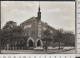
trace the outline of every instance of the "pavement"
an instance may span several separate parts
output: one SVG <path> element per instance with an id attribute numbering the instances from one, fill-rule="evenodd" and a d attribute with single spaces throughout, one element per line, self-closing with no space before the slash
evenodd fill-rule
<path id="1" fill-rule="evenodd" d="M 55 53 L 57 54 L 75 54 L 75 49 L 71 49 L 73 50 L 69 50 L 67 51 L 65 50 L 61 51 Z"/>
<path id="2" fill-rule="evenodd" d="M 60 50 L 49 50 L 45 51 L 44 49 L 44 51 L 40 51 L 30 50 L 1 50 L 1 53 L 4 54 L 75 54 L 75 49 L 66 50 L 62 49 Z"/>

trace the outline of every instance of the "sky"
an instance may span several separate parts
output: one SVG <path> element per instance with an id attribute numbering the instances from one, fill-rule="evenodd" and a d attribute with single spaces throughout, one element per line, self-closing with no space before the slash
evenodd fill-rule
<path id="1" fill-rule="evenodd" d="M 71 31 L 75 32 L 75 2 L 73 1 L 40 1 L 41 15 L 41 20 L 44 22 L 49 23 L 47 24 L 53 27 L 53 28 L 58 29 L 63 28 L 65 30 Z M 18 25 L 25 21 L 34 16 L 35 17 L 37 17 L 38 8 L 39 6 L 39 2 L 37 1 L 1 1 L 1 28 L 7 23 L 5 22 L 12 21 L 17 22 L 17 26 Z"/>

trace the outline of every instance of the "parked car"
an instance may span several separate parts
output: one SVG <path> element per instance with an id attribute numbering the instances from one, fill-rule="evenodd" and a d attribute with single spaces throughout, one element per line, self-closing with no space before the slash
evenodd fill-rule
<path id="1" fill-rule="evenodd" d="M 60 45 L 60 49 L 63 49 L 65 47 L 61 46 Z M 59 47 L 55 47 L 55 49 L 59 49 Z"/>
<path id="2" fill-rule="evenodd" d="M 37 47 L 33 49 L 36 51 L 43 51 L 45 49 L 42 47 Z"/>
<path id="3" fill-rule="evenodd" d="M 68 47 L 64 47 L 64 49 L 70 49 Z"/>
<path id="4" fill-rule="evenodd" d="M 53 47 L 53 51 L 54 50 L 57 48 Z"/>
<path id="5" fill-rule="evenodd" d="M 48 50 L 55 50 L 57 48 L 50 46 L 49 45 Z"/>
<path id="6" fill-rule="evenodd" d="M 64 47 L 64 49 L 74 49 L 74 47 Z"/>
<path id="7" fill-rule="evenodd" d="M 53 50 L 53 48 L 54 47 L 50 46 L 46 49 L 51 50 Z"/>
<path id="8" fill-rule="evenodd" d="M 59 49 L 59 47 L 55 47 L 55 49 Z"/>
<path id="9" fill-rule="evenodd" d="M 60 45 L 60 49 L 63 49 L 65 47 L 61 46 Z"/>

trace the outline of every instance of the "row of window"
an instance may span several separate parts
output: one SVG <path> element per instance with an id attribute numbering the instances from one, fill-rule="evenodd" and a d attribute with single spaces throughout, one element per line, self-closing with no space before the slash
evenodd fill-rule
<path id="1" fill-rule="evenodd" d="M 26 28 L 31 28 L 31 24 L 24 26 L 24 30 Z M 38 31 L 41 32 L 41 24 L 38 24 Z M 43 30 L 44 30 L 48 29 L 44 27 Z M 54 33 L 52 31 L 49 32 Z"/>
<path id="2" fill-rule="evenodd" d="M 31 28 L 31 24 L 29 25 L 24 26 L 24 30 L 26 28 Z"/>

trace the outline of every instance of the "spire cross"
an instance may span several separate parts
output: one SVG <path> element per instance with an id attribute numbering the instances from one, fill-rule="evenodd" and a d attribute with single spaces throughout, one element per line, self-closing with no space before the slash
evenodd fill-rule
<path id="1" fill-rule="evenodd" d="M 39 13 L 40 11 L 40 0 L 39 2 Z"/>

